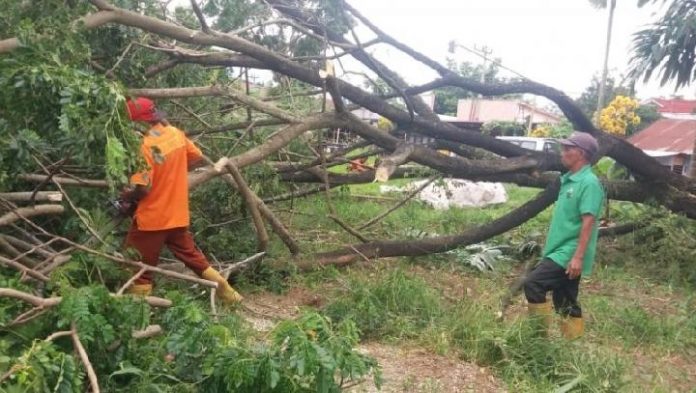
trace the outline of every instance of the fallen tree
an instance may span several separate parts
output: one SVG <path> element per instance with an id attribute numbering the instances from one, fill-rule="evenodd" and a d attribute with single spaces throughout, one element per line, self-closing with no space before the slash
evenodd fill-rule
<path id="1" fill-rule="evenodd" d="M 259 163 L 275 155 L 299 137 L 312 130 L 331 128 L 345 128 L 388 152 L 401 151 L 400 155 L 387 171 L 389 176 L 401 176 L 405 171 L 398 168 L 402 163 L 415 162 L 447 176 L 473 180 L 499 180 L 540 187 L 545 187 L 553 176 L 543 172 L 562 170 L 558 156 L 546 153 L 531 152 L 497 139 L 441 122 L 417 95 L 439 87 L 453 86 L 489 96 L 517 93 L 533 94 L 545 97 L 556 103 L 576 129 L 591 133 L 599 139 L 602 153 L 614 158 L 633 172 L 640 181 L 632 184 L 605 184 L 612 198 L 641 202 L 653 198 L 672 210 L 696 218 L 696 199 L 693 193 L 696 188 L 692 180 L 672 173 L 629 143 L 599 131 L 566 95 L 556 89 L 526 80 L 504 84 L 490 85 L 463 78 L 442 65 L 407 46 L 377 27 L 355 9 L 346 4 L 345 13 L 355 18 L 376 35 L 376 43 L 392 46 L 437 72 L 441 77 L 422 86 L 410 86 L 395 72 L 369 54 L 353 34 L 353 41 L 316 20 L 307 12 L 288 2 L 277 0 L 268 2 L 274 11 L 284 16 L 297 31 L 315 38 L 325 37 L 328 45 L 344 49 L 342 56 L 351 56 L 382 78 L 392 91 L 383 97 L 368 92 L 329 73 L 322 74 L 322 62 L 304 62 L 286 57 L 238 34 L 218 32 L 211 28 L 196 30 L 148 15 L 120 8 L 101 0 L 94 0 L 96 10 L 82 17 L 81 22 L 86 30 L 99 29 L 109 25 L 127 26 L 166 39 L 176 39 L 181 45 L 194 44 L 197 49 L 161 43 L 147 48 L 165 53 L 170 57 L 163 65 L 150 65 L 148 75 L 153 76 L 184 64 L 267 69 L 331 93 L 338 111 L 299 116 L 281 108 L 271 102 L 256 98 L 233 86 L 218 85 L 194 87 L 130 88 L 128 94 L 163 99 L 206 97 L 223 97 L 249 109 L 269 116 L 283 126 L 262 144 L 233 157 L 218 157 L 240 168 Z M 436 138 L 443 143 L 451 143 L 488 150 L 501 158 L 473 159 L 459 155 L 445 156 L 426 146 L 416 145 L 406 146 L 396 138 L 362 121 L 350 113 L 339 108 L 343 99 L 379 114 L 401 127 Z M 294 182 L 324 182 L 318 158 L 302 165 L 301 170 L 293 172 L 285 170 L 280 175 L 283 180 Z M 375 173 L 365 172 L 355 175 L 327 174 L 330 185 L 363 183 L 374 179 Z M 294 255 L 298 250 L 286 229 L 262 207 L 260 211 L 285 241 Z M 194 188 L 224 173 L 212 166 L 191 176 L 190 185 Z M 100 180 L 56 177 L 52 179 L 64 185 L 83 186 L 106 186 Z M 19 39 L 9 38 L 1 42 L 0 53 L 10 53 L 20 47 Z M 233 125 L 219 126 L 220 130 L 254 126 L 253 120 Z M 400 243 L 396 241 L 388 247 L 390 255 L 397 255 Z M 400 98 L 406 105 L 406 110 L 400 109 L 389 97 Z M 28 174 L 21 177 L 26 180 L 39 181 L 40 175 Z M 413 249 L 402 248 L 403 255 L 413 255 Z M 218 51 L 204 51 L 212 46 L 222 48 Z M 438 247 L 421 247 L 435 253 Z M 376 257 L 385 253 L 367 252 Z"/>

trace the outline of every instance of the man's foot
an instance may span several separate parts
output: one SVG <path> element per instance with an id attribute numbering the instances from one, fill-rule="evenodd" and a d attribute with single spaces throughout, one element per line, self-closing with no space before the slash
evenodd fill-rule
<path id="1" fill-rule="evenodd" d="M 153 288 L 153 284 L 134 284 L 127 289 L 127 293 L 130 294 L 140 296 L 149 296 L 152 292 Z"/>
<path id="2" fill-rule="evenodd" d="M 218 286 L 216 293 L 218 298 L 224 303 L 229 304 L 236 304 L 241 302 L 243 298 L 227 281 L 220 273 L 211 267 L 210 267 L 202 272 L 201 277 L 207 280 L 217 282 Z"/>

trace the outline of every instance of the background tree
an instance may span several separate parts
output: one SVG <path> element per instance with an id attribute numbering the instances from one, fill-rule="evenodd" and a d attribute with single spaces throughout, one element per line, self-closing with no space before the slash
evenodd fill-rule
<path id="1" fill-rule="evenodd" d="M 588 0 L 594 7 L 601 8 L 608 8 L 608 20 L 606 40 L 603 65 L 596 106 L 596 111 L 599 112 L 603 108 L 606 101 L 605 95 L 606 91 L 608 72 L 608 64 L 610 49 L 613 26 L 613 21 L 616 4 L 616 0 Z"/>
<path id="2" fill-rule="evenodd" d="M 486 83 L 499 83 L 506 82 L 507 79 L 499 76 L 500 68 L 497 64 L 501 61 L 498 57 L 495 61 L 486 65 L 472 63 L 468 61 L 456 62 L 452 59 L 447 59 L 447 68 L 465 78 L 473 80 L 482 80 Z M 457 115 L 458 100 L 462 99 L 471 98 L 477 96 L 473 93 L 465 89 L 457 87 L 448 86 L 440 88 L 434 90 L 435 98 L 435 102 L 434 109 L 436 113 L 453 116 Z M 506 97 L 511 99 L 515 97 L 520 97 L 517 94 Z"/>
<path id="3" fill-rule="evenodd" d="M 591 118 L 595 118 L 596 103 L 599 91 L 600 80 L 598 76 L 594 76 L 591 83 L 575 101 L 578 106 L 582 109 L 586 116 Z M 657 120 L 661 118 L 661 116 L 654 105 L 640 104 L 635 110 L 636 115 L 640 118 L 639 124 L 629 124 L 625 135 L 631 135 L 642 130 Z M 606 91 L 606 102 L 611 102 L 615 100 L 617 96 L 635 97 L 635 91 L 632 85 L 626 86 L 622 84 L 617 84 L 615 78 L 609 75 L 607 79 L 605 91 Z"/>
<path id="4" fill-rule="evenodd" d="M 696 0 L 671 0 L 668 4 L 663 15 L 654 23 L 647 28 L 634 34 L 631 64 L 631 75 L 646 81 L 650 79 L 656 71 L 661 71 L 660 84 L 664 85 L 670 81 L 674 81 L 677 89 L 690 83 L 696 75 Z M 641 4 L 657 2 L 653 0 L 641 1 Z"/>
<path id="5" fill-rule="evenodd" d="M 575 101 L 576 104 L 582 109 L 586 116 L 593 118 L 597 109 L 597 105 L 601 83 L 601 76 L 594 75 L 590 83 Z M 633 94 L 631 87 L 618 83 L 615 77 L 608 75 L 605 84 L 605 102 L 610 102 L 618 95 L 632 96 Z"/>
<path id="6" fill-rule="evenodd" d="M 631 74 L 637 78 L 642 77 L 644 81 L 651 79 L 656 71 L 661 70 L 660 84 L 664 85 L 671 81 L 675 82 L 675 88 L 689 85 L 696 77 L 696 0 L 672 0 L 659 20 L 647 28 L 636 33 L 633 42 L 633 55 L 631 59 Z M 696 166 L 692 163 L 690 173 L 690 178 L 696 178 Z M 656 0 L 640 0 L 639 5 L 656 2 Z M 696 141 L 691 158 L 696 157 Z"/>

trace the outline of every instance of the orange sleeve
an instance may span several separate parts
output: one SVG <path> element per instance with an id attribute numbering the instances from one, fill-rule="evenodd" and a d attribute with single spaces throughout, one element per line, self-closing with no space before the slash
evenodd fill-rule
<path id="1" fill-rule="evenodd" d="M 141 146 L 141 154 L 143 157 L 146 164 L 144 169 L 132 175 L 129 182 L 133 185 L 139 185 L 147 187 L 151 186 L 151 180 L 152 178 L 153 160 L 150 152 L 143 143 Z"/>
<path id="2" fill-rule="evenodd" d="M 200 149 L 190 140 L 186 137 L 184 136 L 185 140 L 186 152 L 187 156 L 187 160 L 189 163 L 197 161 L 202 158 L 203 155 Z"/>

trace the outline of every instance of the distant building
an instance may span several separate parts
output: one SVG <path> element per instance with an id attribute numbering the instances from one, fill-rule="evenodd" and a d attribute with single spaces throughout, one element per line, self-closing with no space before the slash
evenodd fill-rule
<path id="1" fill-rule="evenodd" d="M 696 139 L 696 118 L 692 119 L 682 119 L 666 118 L 658 120 L 640 132 L 629 137 L 628 141 L 639 148 L 675 173 L 686 175 L 690 173 L 691 166 L 694 165 L 692 156 Z"/>
<path id="2" fill-rule="evenodd" d="M 461 121 L 486 123 L 495 121 L 512 122 L 526 125 L 527 129 L 531 129 L 540 124 L 556 124 L 561 121 L 561 117 L 535 107 L 530 104 L 517 100 L 465 99 L 458 100 L 457 114 L 457 118 Z"/>
<path id="3" fill-rule="evenodd" d="M 660 113 L 663 117 L 673 119 L 692 120 L 696 120 L 696 100 L 687 100 L 676 98 L 672 99 L 656 98 L 643 101 L 643 105 L 654 105 L 658 113 Z"/>

